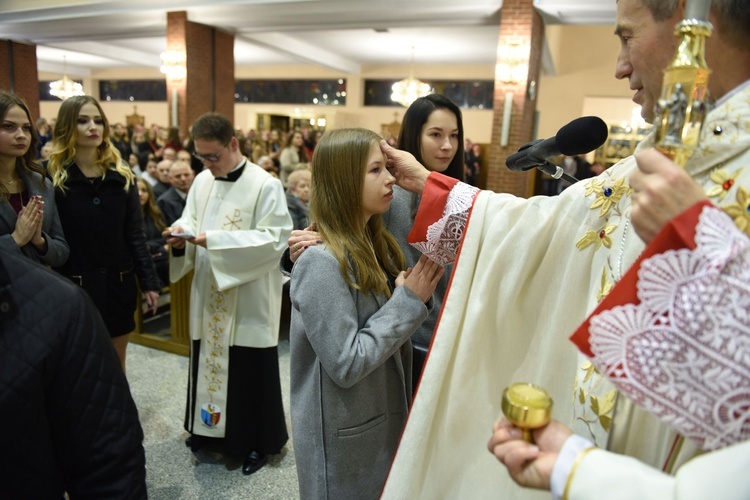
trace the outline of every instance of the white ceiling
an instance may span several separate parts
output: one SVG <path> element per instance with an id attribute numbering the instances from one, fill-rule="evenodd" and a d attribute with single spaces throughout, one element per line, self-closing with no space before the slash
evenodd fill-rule
<path id="1" fill-rule="evenodd" d="M 321 66 L 348 73 L 359 73 L 363 65 L 409 64 L 413 47 L 416 64 L 495 64 L 502 0 L 127 0 L 0 0 L 0 38 L 36 43 L 39 71 L 62 72 L 63 55 L 70 75 L 87 76 L 96 69 L 126 67 L 160 67 L 160 55 L 166 48 L 166 12 L 187 10 L 189 20 L 218 27 L 235 34 L 234 62 L 239 66 L 305 64 Z M 614 24 L 615 0 L 533 0 L 547 24 Z"/>

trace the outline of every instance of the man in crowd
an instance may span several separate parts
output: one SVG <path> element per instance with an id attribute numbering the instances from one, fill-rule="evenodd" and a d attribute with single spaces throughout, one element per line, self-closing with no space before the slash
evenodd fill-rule
<path id="1" fill-rule="evenodd" d="M 176 160 L 180 160 L 185 162 L 189 165 L 190 165 L 193 159 L 193 158 L 190 152 L 186 149 L 182 149 L 176 153 Z"/>
<path id="2" fill-rule="evenodd" d="M 280 453 L 288 438 L 281 397 L 277 346 L 280 318 L 282 277 L 277 266 L 292 227 L 281 183 L 243 156 L 231 122 L 221 114 L 209 113 L 200 117 L 192 126 L 195 154 L 207 167 L 195 179 L 181 217 L 164 233 L 173 250 L 169 276 L 174 283 L 191 270 L 195 269 L 190 306 L 190 327 L 191 335 L 190 380 L 185 427 L 191 435 L 189 444 L 194 451 L 207 444 L 220 444 L 226 456 L 244 458 L 242 473 L 251 475 L 267 462 L 267 455 Z"/>
<path id="3" fill-rule="evenodd" d="M 156 172 L 157 176 L 157 181 L 153 188 L 155 199 L 157 199 L 163 195 L 171 186 L 170 181 L 170 168 L 173 162 L 173 160 L 164 159 L 157 163 L 157 168 Z"/>
<path id="4" fill-rule="evenodd" d="M 411 241 L 430 255 L 437 248 L 446 262 L 461 249 L 427 364 L 384 493 L 384 498 L 476 497 L 531 498 L 539 494 L 517 488 L 507 475 L 498 474 L 495 459 L 480 450 L 486 447 L 486 430 L 499 416 L 502 388 L 516 381 L 528 381 L 545 387 L 555 399 L 555 417 L 571 425 L 574 432 L 609 450 L 626 454 L 671 473 L 699 451 L 695 441 L 682 438 L 655 417 L 621 396 L 586 356 L 579 355 L 567 338 L 626 273 L 645 246 L 632 228 L 629 177 L 636 164 L 630 156 L 597 177 L 568 187 L 559 197 L 522 199 L 508 195 L 474 191 L 462 184 L 443 182 L 440 175 L 416 168 L 408 154 L 382 146 L 396 168 L 399 185 L 423 195 Z M 721 207 L 747 235 L 750 231 L 750 170 L 745 168 L 750 161 L 750 15 L 750 6 L 745 0 L 713 0 L 711 14 L 714 31 L 706 43 L 706 60 L 713 71 L 709 84 L 712 100 L 701 136 L 701 145 L 684 167 L 713 203 Z M 662 72 L 674 56 L 678 41 L 673 32 L 684 16 L 684 0 L 618 0 L 616 33 L 622 42 L 615 77 L 628 80 L 646 121 L 654 121 L 654 106 L 661 92 Z M 652 134 L 640 146 L 641 150 L 655 146 Z"/>
<path id="5" fill-rule="evenodd" d="M 188 192 L 192 184 L 194 177 L 194 173 L 188 162 L 177 160 L 169 167 L 169 178 L 170 188 L 161 196 L 156 200 L 162 212 L 164 222 L 167 226 L 171 226 L 182 214 L 185 205 Z"/>
<path id="6" fill-rule="evenodd" d="M 162 159 L 164 160 L 175 161 L 177 158 L 177 153 L 173 148 L 169 147 L 165 147 L 162 152 Z"/>

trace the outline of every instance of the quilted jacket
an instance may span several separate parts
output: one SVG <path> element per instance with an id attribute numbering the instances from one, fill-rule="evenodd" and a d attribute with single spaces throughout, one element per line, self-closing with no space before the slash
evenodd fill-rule
<path id="1" fill-rule="evenodd" d="M 71 499 L 146 499 L 143 434 L 129 387 L 101 318 L 85 292 L 64 278 L 24 257 L 0 251 L 0 497 L 18 499 L 62 498 L 66 490 Z"/>

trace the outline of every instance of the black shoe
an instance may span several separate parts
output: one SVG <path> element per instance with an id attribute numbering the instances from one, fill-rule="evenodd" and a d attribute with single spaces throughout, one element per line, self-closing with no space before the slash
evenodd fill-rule
<path id="1" fill-rule="evenodd" d="M 242 471 L 244 475 L 248 475 L 252 474 L 257 471 L 264 466 L 267 462 L 267 455 L 263 453 L 256 451 L 251 451 L 247 455 L 243 464 Z"/>

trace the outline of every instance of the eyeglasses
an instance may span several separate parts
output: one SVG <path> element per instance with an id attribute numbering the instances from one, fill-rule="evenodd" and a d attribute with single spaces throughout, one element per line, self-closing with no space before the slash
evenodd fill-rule
<path id="1" fill-rule="evenodd" d="M 225 149 L 228 145 L 227 142 L 218 153 L 209 155 L 202 155 L 197 153 L 196 151 L 191 154 L 197 159 L 203 162 L 217 162 Z"/>

